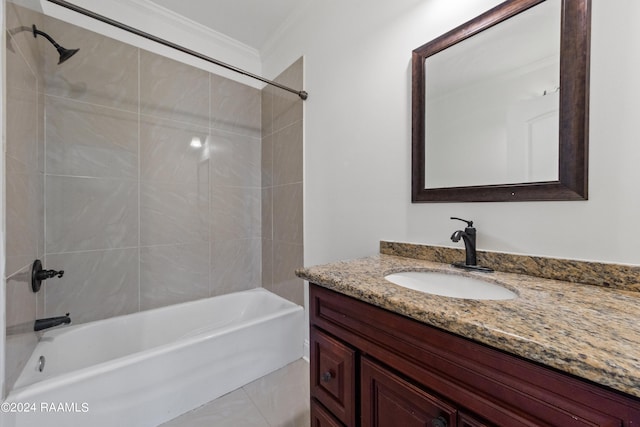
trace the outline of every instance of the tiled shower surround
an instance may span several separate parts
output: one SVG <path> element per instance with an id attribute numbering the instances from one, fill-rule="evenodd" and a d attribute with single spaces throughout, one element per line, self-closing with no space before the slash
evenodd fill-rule
<path id="1" fill-rule="evenodd" d="M 47 41 L 28 32 L 14 34 L 7 55 L 7 383 L 9 387 L 37 340 L 31 330 L 34 318 L 70 314 L 75 324 L 261 286 L 302 304 L 302 284 L 292 271 L 302 264 L 302 157 L 302 133 L 292 128 L 302 126 L 301 102 L 266 90 L 262 91 L 7 3 L 7 29 L 35 24 L 67 48 L 81 48 L 77 55 L 57 66 L 57 52 Z M 39 294 L 32 293 L 27 279 L 32 260 L 42 258 L 46 268 L 65 269 L 64 278 L 47 280 Z M 296 197 L 295 218 L 285 217 L 287 227 L 296 228 L 295 234 L 280 229 L 281 210 L 292 208 L 290 199 Z M 273 194 L 274 214 L 262 212 L 268 193 Z M 285 79 L 302 73 L 301 60 L 283 75 Z M 284 134 L 277 142 L 264 138 L 263 124 L 268 123 L 271 135 Z M 300 151 L 292 159 L 277 151 L 291 148 Z M 263 172 L 265 150 L 274 158 Z M 263 266 L 269 267 L 268 280 L 264 280 Z M 293 285 L 301 289 L 292 291 L 281 285 Z M 275 178 L 265 187 L 265 175 Z M 290 195 L 281 194 L 285 184 Z"/>
<path id="2" fill-rule="evenodd" d="M 304 304 L 303 281 L 292 272 L 304 264 L 303 253 L 303 109 L 302 102 L 297 95 L 268 86 L 262 90 L 262 240 L 262 281 L 263 287 L 300 305 Z M 280 83 L 295 88 L 303 88 L 303 58 L 293 64 L 275 80 Z"/>

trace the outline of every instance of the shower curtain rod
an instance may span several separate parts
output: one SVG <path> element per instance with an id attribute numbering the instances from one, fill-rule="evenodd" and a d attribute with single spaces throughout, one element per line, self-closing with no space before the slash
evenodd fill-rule
<path id="1" fill-rule="evenodd" d="M 152 35 L 112 19 L 75 5 L 63 0 L 46 0 L 50 2 L 81 14 L 108 24 L 155 42 L 182 52 L 227 69 L 260 81 L 298 95 L 303 100 L 308 99 L 308 93 L 303 90 L 297 90 L 267 79 L 205 55 Z"/>

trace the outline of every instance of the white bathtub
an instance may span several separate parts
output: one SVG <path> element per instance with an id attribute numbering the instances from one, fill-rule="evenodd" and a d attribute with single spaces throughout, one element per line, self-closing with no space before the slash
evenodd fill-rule
<path id="1" fill-rule="evenodd" d="M 255 289 L 104 320 L 51 330 L 45 333 L 3 405 L 5 427 L 47 426 L 56 427 L 125 425 L 132 427 L 155 426 L 246 384 L 301 357 L 303 352 L 304 323 L 303 308 L 262 289 Z M 38 371 L 40 355 L 46 360 L 43 372 Z"/>

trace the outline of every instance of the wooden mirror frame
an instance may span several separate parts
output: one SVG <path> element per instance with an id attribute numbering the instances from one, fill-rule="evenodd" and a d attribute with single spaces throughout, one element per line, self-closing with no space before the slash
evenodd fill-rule
<path id="1" fill-rule="evenodd" d="M 562 20 L 560 51 L 559 157 L 559 181 L 438 188 L 425 188 L 425 59 L 453 45 L 541 3 L 546 0 L 507 0 L 479 16 L 414 50 L 412 56 L 412 202 L 464 202 L 521 201 L 588 200 L 588 127 L 591 0 L 562 0 Z"/>

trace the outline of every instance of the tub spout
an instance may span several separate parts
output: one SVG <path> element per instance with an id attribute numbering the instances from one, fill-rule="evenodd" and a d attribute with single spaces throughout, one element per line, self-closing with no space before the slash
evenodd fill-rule
<path id="1" fill-rule="evenodd" d="M 62 316 L 40 319 L 36 319 L 34 325 L 34 331 L 38 331 L 54 327 L 63 324 L 68 324 L 72 322 L 69 316 L 70 313 L 66 313 L 66 316 Z"/>

